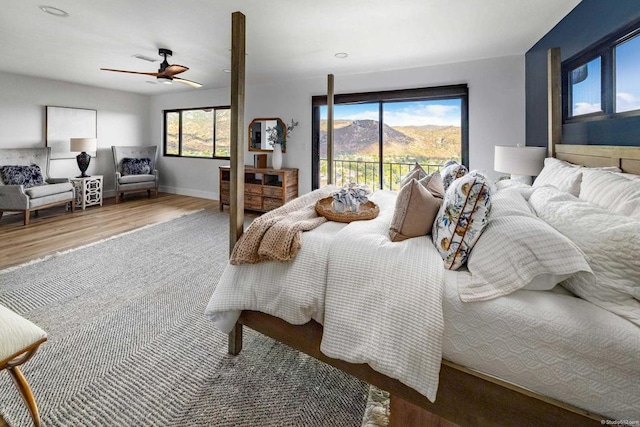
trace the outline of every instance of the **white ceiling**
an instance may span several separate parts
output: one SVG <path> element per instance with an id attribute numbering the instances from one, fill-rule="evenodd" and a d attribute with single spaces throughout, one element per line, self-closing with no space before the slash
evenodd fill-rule
<path id="1" fill-rule="evenodd" d="M 227 87 L 231 78 L 221 70 L 230 67 L 231 12 L 239 11 L 246 15 L 247 37 L 247 78 L 250 85 L 294 78 L 359 73 L 424 66 L 511 55 L 523 54 L 578 4 L 579 0 L 236 0 L 14 0 L 0 2 L 0 71 L 47 78 L 144 94 L 154 94 L 197 90 L 181 84 L 165 85 L 146 83 L 154 77 L 99 71 L 100 67 L 155 72 L 160 62 L 152 63 L 131 57 L 136 53 L 159 59 L 158 48 L 171 48 L 175 54 L 168 62 L 187 66 L 191 69 L 179 76 L 204 84 L 204 89 Z M 64 19 L 41 12 L 38 5 L 49 5 L 65 11 L 70 15 Z M 348 52 L 348 59 L 339 59 L 334 56 L 338 52 Z"/>

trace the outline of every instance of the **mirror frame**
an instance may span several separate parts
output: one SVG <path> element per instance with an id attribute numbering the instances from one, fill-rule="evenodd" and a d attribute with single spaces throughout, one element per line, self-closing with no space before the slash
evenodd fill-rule
<path id="1" fill-rule="evenodd" d="M 272 153 L 273 149 L 254 148 L 252 144 L 253 135 L 252 128 L 255 124 L 260 122 L 276 120 L 283 130 L 286 132 L 286 126 L 283 120 L 275 117 L 269 118 L 256 118 L 252 120 L 248 127 L 248 151 L 257 152 L 261 152 Z M 287 152 L 283 148 L 282 153 Z"/>

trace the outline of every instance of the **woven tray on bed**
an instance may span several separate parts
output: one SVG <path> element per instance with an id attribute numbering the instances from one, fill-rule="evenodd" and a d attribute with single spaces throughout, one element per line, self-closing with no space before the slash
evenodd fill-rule
<path id="1" fill-rule="evenodd" d="M 370 201 L 360 204 L 358 212 L 336 212 L 332 206 L 333 198 L 332 196 L 317 201 L 315 207 L 317 213 L 331 221 L 346 223 L 361 220 L 369 220 L 377 217 L 379 210 L 379 206 Z"/>

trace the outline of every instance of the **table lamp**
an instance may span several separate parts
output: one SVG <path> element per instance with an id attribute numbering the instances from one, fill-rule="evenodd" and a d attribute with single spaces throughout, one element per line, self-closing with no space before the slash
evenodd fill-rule
<path id="1" fill-rule="evenodd" d="M 90 177 L 85 173 L 90 163 L 91 157 L 87 152 L 90 151 L 96 151 L 97 147 L 97 138 L 70 138 L 70 151 L 75 152 L 82 152 L 76 156 L 78 166 L 81 172 L 81 174 L 78 178 Z"/>
<path id="2" fill-rule="evenodd" d="M 544 166 L 544 160 L 547 155 L 547 147 L 529 147 L 520 145 L 512 146 L 506 146 L 496 145 L 494 155 L 494 170 L 498 172 L 511 173 L 511 180 L 516 180 L 530 185 L 532 182 L 532 177 L 538 175 Z"/>

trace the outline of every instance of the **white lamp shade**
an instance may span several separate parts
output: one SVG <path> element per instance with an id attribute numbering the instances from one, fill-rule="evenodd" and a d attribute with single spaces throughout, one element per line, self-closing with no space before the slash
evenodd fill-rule
<path id="1" fill-rule="evenodd" d="M 547 147 L 508 146 L 495 145 L 494 169 L 498 172 L 509 173 L 513 175 L 526 176 L 538 176 L 544 165 L 544 160 L 547 155 Z"/>
<path id="2" fill-rule="evenodd" d="M 97 147 L 97 138 L 70 138 L 70 152 L 92 152 L 96 151 Z"/>

